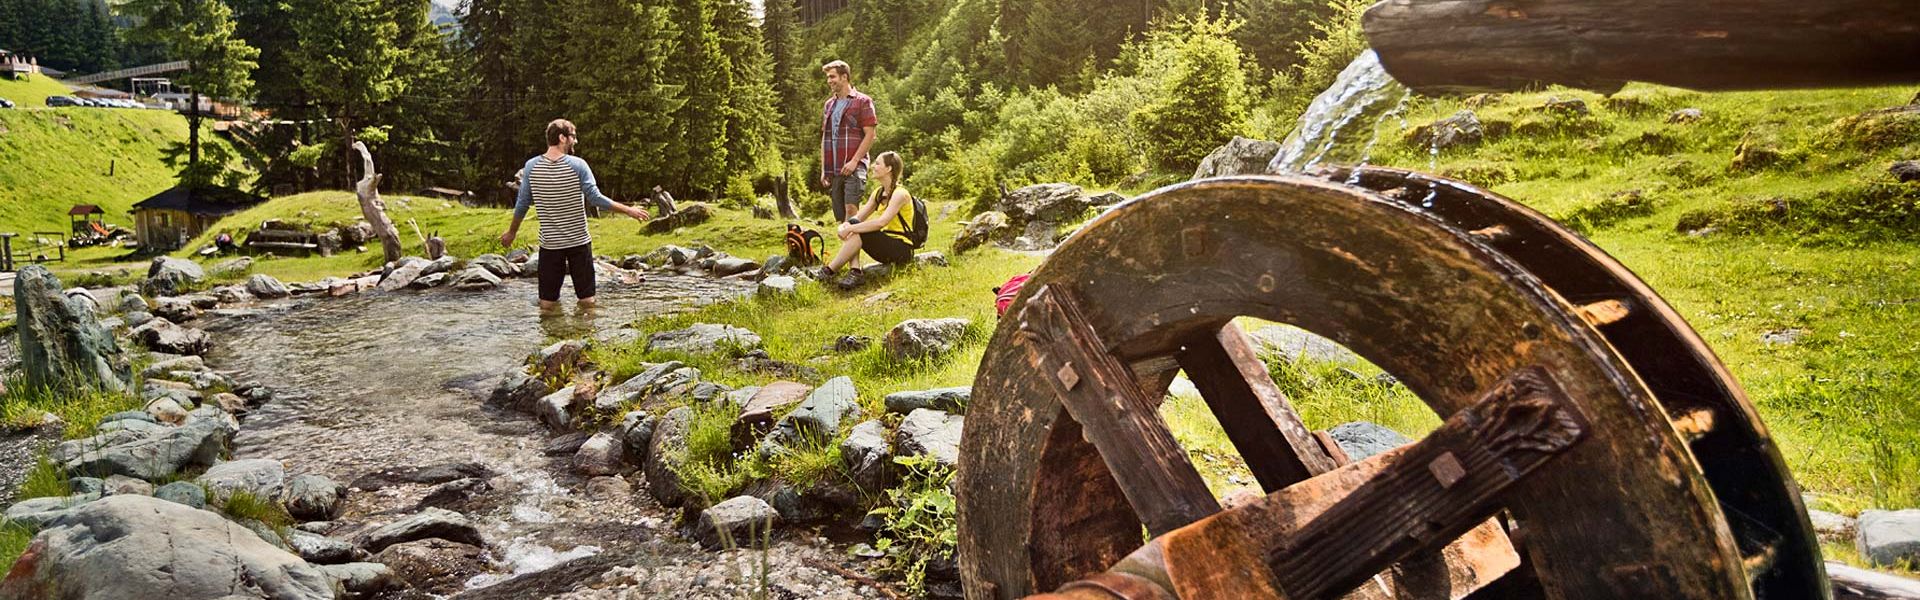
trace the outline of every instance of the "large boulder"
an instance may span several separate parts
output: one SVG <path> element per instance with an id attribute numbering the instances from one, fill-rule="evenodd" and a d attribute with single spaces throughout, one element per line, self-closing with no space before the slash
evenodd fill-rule
<path id="1" fill-rule="evenodd" d="M 856 425 L 845 440 L 840 444 L 841 456 L 853 482 L 868 493 L 875 493 L 886 488 L 891 483 L 893 468 L 891 444 L 888 439 L 886 426 L 880 420 L 869 420 Z"/>
<path id="2" fill-rule="evenodd" d="M 1082 217 L 1092 206 L 1092 202 L 1080 186 L 1064 183 L 1048 183 L 1023 187 L 1006 194 L 996 203 L 995 210 L 1006 214 L 1011 224 L 1017 227 L 1025 227 L 1028 222 L 1040 222 L 1054 224 L 1064 224 Z"/>
<path id="3" fill-rule="evenodd" d="M 686 458 L 687 438 L 693 415 L 692 408 L 680 407 L 668 412 L 659 422 L 655 429 L 643 469 L 649 493 L 663 506 L 672 507 L 681 505 L 687 498 L 686 492 L 681 483 L 678 472 Z"/>
<path id="4" fill-rule="evenodd" d="M 1241 175 L 1264 174 L 1269 172 L 1269 164 L 1282 148 L 1278 142 L 1252 139 L 1236 136 L 1231 140 L 1203 158 L 1193 177 L 1195 179 Z"/>
<path id="5" fill-rule="evenodd" d="M 129 335 L 139 343 L 149 349 L 170 354 L 193 355 L 203 355 L 211 350 L 212 343 L 209 335 L 202 330 L 180 326 L 164 319 L 155 319 L 132 330 Z"/>
<path id="6" fill-rule="evenodd" d="M 1856 549 L 1874 566 L 1893 566 L 1905 561 L 1914 564 L 1920 564 L 1920 508 L 1895 511 L 1867 510 L 1860 513 L 1857 522 Z"/>
<path id="7" fill-rule="evenodd" d="M 1380 425 L 1364 421 L 1355 421 L 1335 426 L 1327 432 L 1341 450 L 1346 453 L 1351 461 L 1357 462 L 1413 442 L 1411 439 L 1397 432 Z"/>
<path id="8" fill-rule="evenodd" d="M 131 381 L 131 370 L 129 362 L 109 330 L 101 325 L 91 310 L 64 295 L 59 280 L 49 271 L 40 265 L 30 265 L 19 270 L 14 281 L 14 299 L 21 366 L 30 386 L 51 386 L 79 382 L 115 391 L 125 390 Z"/>
<path id="9" fill-rule="evenodd" d="M 0 600 L 20 600 L 54 598 L 146 598 L 162 593 L 167 600 L 236 600 L 250 598 L 281 600 L 334 600 L 332 579 L 297 556 L 273 546 L 243 526 L 212 513 L 149 497 L 132 495 L 110 497 L 70 511 L 48 523 L 0 585 Z"/>
<path id="10" fill-rule="evenodd" d="M 888 355 L 897 360 L 927 359 L 942 356 L 955 349 L 965 335 L 971 321 L 959 318 L 913 319 L 901 322 L 886 334 L 883 344 Z"/>
<path id="11" fill-rule="evenodd" d="M 218 408 L 209 406 L 195 410 L 186 424 L 149 435 L 134 434 L 133 438 L 112 445 L 92 447 L 62 461 L 62 466 L 69 474 L 102 477 L 118 474 L 152 481 L 162 479 L 188 466 L 212 466 L 230 444 L 233 436 L 238 430 L 238 422 Z M 126 432 L 116 432 L 110 436 Z"/>
<path id="12" fill-rule="evenodd" d="M 290 515 L 304 521 L 327 521 L 339 515 L 346 493 L 346 487 L 324 476 L 308 474 L 294 477 L 287 482 L 283 502 Z"/>
<path id="13" fill-rule="evenodd" d="M 702 511 L 696 527 L 696 537 L 708 548 L 755 547 L 755 541 L 769 532 L 781 520 L 778 512 L 764 500 L 751 496 L 739 496 L 721 502 Z"/>
<path id="14" fill-rule="evenodd" d="M 996 211 L 989 211 L 977 215 L 969 221 L 962 223 L 962 229 L 956 236 L 952 249 L 955 254 L 963 254 L 971 249 L 983 246 L 989 242 L 1005 238 L 1010 239 L 1020 229 L 1012 225 L 1007 214 Z"/>
<path id="15" fill-rule="evenodd" d="M 291 292 L 287 286 L 278 279 L 266 274 L 254 274 L 246 281 L 246 290 L 255 297 L 262 299 L 278 299 L 290 296 Z"/>
<path id="16" fill-rule="evenodd" d="M 946 412 L 964 414 L 971 397 L 971 386 L 965 386 L 919 391 L 904 391 L 887 395 L 883 400 L 887 412 L 905 415 L 922 408 L 928 408 Z"/>
<path id="17" fill-rule="evenodd" d="M 774 423 L 774 415 L 789 406 L 800 403 L 809 396 L 813 388 L 804 384 L 788 381 L 777 381 L 761 387 L 749 397 L 736 421 L 736 429 L 743 430 L 742 435 L 748 435 L 752 432 L 763 431 Z"/>
<path id="18" fill-rule="evenodd" d="M 192 286 L 205 280 L 206 276 L 205 272 L 199 264 L 189 260 L 167 257 L 155 257 L 150 264 L 147 278 L 141 285 L 141 291 L 145 294 L 151 296 L 173 295 L 184 292 Z"/>
<path id="19" fill-rule="evenodd" d="M 392 545 L 432 538 L 438 538 L 483 547 L 484 541 L 479 531 L 465 515 L 438 508 L 427 508 L 422 511 L 361 534 L 356 540 L 357 545 L 371 552 L 377 553 Z"/>
<path id="20" fill-rule="evenodd" d="M 724 350 L 732 350 L 743 352 L 760 347 L 762 340 L 759 335 L 747 329 L 723 324 L 697 323 L 685 329 L 656 333 L 649 339 L 648 346 L 649 351 L 678 351 L 696 355 L 712 354 Z"/>
<path id="21" fill-rule="evenodd" d="M 957 466 L 960 440 L 965 417 L 930 409 L 921 409 L 909 414 L 902 422 L 897 433 L 896 444 L 901 454 L 909 456 L 920 455 L 932 455 L 939 464 L 951 468 Z"/>
<path id="22" fill-rule="evenodd" d="M 425 269 L 432 263 L 417 257 L 405 257 L 391 264 L 390 268 L 386 269 L 376 289 L 382 291 L 393 291 L 408 288 L 418 279 L 425 275 Z"/>
<path id="23" fill-rule="evenodd" d="M 501 278 L 489 270 L 478 266 L 470 266 L 453 277 L 452 284 L 454 288 L 463 291 L 481 291 L 493 289 L 499 287 L 502 282 Z"/>
<path id="24" fill-rule="evenodd" d="M 223 500 L 235 493 L 242 492 L 267 502 L 278 502 L 286 486 L 286 469 L 280 461 L 271 459 L 245 459 L 220 463 L 210 468 L 195 481 L 205 486 L 214 498 Z"/>
<path id="25" fill-rule="evenodd" d="M 510 278 L 519 274 L 519 269 L 502 255 L 496 254 L 485 254 L 473 258 L 467 263 L 470 269 L 476 267 L 484 269 L 499 278 Z"/>

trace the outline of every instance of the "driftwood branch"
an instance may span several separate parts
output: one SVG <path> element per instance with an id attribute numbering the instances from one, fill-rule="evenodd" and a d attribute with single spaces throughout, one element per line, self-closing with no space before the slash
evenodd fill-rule
<path id="1" fill-rule="evenodd" d="M 373 227 L 375 235 L 381 240 L 386 262 L 394 262 L 402 257 L 403 251 L 398 231 L 391 219 L 387 216 L 384 203 L 380 198 L 377 190 L 381 175 L 377 173 L 370 151 L 362 142 L 355 141 L 351 147 L 361 155 L 363 167 L 363 176 L 356 184 L 355 189 L 364 217 Z"/>
<path id="2" fill-rule="evenodd" d="M 1421 93 L 1507 91 L 1547 82 L 1610 92 L 1629 80 L 1708 90 L 1884 85 L 1920 82 L 1920 13 L 1910 0 L 1750 0 L 1739 2 L 1702 2 L 1698 0 L 1386 0 L 1366 11 L 1363 22 L 1367 37 L 1391 76 Z"/>

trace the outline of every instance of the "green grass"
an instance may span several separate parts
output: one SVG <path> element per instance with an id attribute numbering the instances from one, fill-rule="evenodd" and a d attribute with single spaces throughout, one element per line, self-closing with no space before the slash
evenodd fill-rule
<path id="1" fill-rule="evenodd" d="M 283 538 L 287 537 L 289 528 L 297 522 L 275 499 L 259 497 L 248 491 L 242 490 L 234 490 L 227 493 L 224 499 L 218 499 L 220 511 L 234 520 L 253 520 L 264 524 Z M 209 499 L 216 496 L 209 491 Z"/>
<path id="2" fill-rule="evenodd" d="M 176 171 L 164 162 L 168 146 L 187 140 L 187 119 L 169 111 L 91 108 L 60 108 L 28 110 L 0 110 L 0 199 L 0 232 L 57 232 L 63 235 L 71 229 L 67 212 L 75 204 L 94 204 L 104 209 L 106 222 L 131 229 L 133 224 L 129 210 L 133 204 L 176 184 Z M 203 143 L 226 144 L 209 132 L 203 132 Z"/>
<path id="3" fill-rule="evenodd" d="M 60 82 L 48 77 L 32 77 L 24 80 L 0 79 L 0 97 L 12 101 L 16 106 L 15 110 L 46 107 L 45 98 L 50 96 L 71 94 L 71 90 Z"/>
<path id="4" fill-rule="evenodd" d="M 0 577 L 10 571 L 15 563 L 28 547 L 36 533 L 35 529 L 27 525 L 8 522 L 0 522 Z"/>
<path id="5" fill-rule="evenodd" d="M 46 456 L 38 457 L 34 466 L 27 474 L 18 492 L 18 500 L 48 497 L 63 497 L 73 494 L 69 476 L 61 467 Z"/>
<path id="6" fill-rule="evenodd" d="M 4 394 L 0 394 L 0 424 L 13 427 L 29 427 L 37 424 L 43 413 L 53 413 L 65 423 L 63 434 L 66 439 L 78 439 L 93 435 L 101 418 L 117 412 L 140 409 L 142 402 L 130 392 L 118 393 L 81 386 L 28 386 L 23 376 L 15 375 L 6 381 Z M 142 368 L 142 359 L 134 361 L 133 371 L 137 373 Z M 137 389 L 137 378 L 130 389 Z"/>

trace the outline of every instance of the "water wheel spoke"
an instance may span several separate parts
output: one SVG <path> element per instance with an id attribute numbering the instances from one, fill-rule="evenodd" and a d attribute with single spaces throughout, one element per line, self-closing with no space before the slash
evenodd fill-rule
<path id="1" fill-rule="evenodd" d="M 1219 505 L 1156 411 L 1157 399 L 1149 397 L 1132 371 L 1102 343 L 1071 288 L 1052 284 L 1033 293 L 1020 310 L 1018 343 L 1023 344 L 1030 364 L 1061 400 L 1069 416 L 1081 425 L 1086 439 L 1095 446 L 1132 507 L 1151 533 L 1158 535 L 1219 512 Z M 1048 499 L 1072 503 L 1073 498 Z"/>
<path id="2" fill-rule="evenodd" d="M 1335 468 L 1339 465 L 1321 446 L 1274 382 L 1246 334 L 1237 326 L 1229 324 L 1219 329 L 1194 335 L 1184 341 L 1178 362 L 1204 397 L 1217 420 L 1265 491 L 1272 492 Z"/>
<path id="3" fill-rule="evenodd" d="M 1571 447 L 1584 436 L 1586 424 L 1577 407 L 1543 369 L 1526 368 L 1505 379 L 1477 403 L 1449 418 L 1440 428 L 1410 448 L 1382 472 L 1275 546 L 1267 558 L 1277 585 L 1290 599 L 1329 598 L 1355 588 L 1391 565 L 1420 554 L 1433 552 L 1500 511 L 1499 494 Z"/>

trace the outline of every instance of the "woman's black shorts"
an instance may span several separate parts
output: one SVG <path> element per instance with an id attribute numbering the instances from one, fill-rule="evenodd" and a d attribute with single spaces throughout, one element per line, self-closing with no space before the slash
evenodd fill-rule
<path id="1" fill-rule="evenodd" d="M 883 232 L 860 232 L 862 250 L 868 255 L 879 262 L 896 265 L 910 262 L 913 257 L 913 248 L 906 242 L 893 235 Z"/>
<path id="2" fill-rule="evenodd" d="M 596 285 L 593 256 L 590 243 L 569 248 L 557 250 L 540 248 L 538 274 L 539 298 L 544 301 L 555 302 L 559 300 L 564 279 L 571 276 L 576 298 L 588 298 L 596 296 Z"/>

